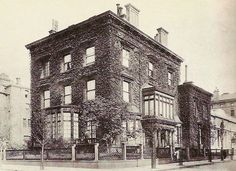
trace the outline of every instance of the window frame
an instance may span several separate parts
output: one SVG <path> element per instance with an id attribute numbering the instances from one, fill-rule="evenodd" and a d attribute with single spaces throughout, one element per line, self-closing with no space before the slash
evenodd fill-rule
<path id="1" fill-rule="evenodd" d="M 40 79 L 43 79 L 50 76 L 50 61 L 49 60 L 45 60 L 41 62 L 41 68 Z"/>
<path id="2" fill-rule="evenodd" d="M 72 103 L 72 86 L 71 85 L 67 85 L 67 86 L 64 86 L 64 104 L 67 105 Z M 70 86 L 70 93 L 68 94 L 66 94 L 66 88 L 68 87 L 69 88 Z M 71 97 L 68 99 L 70 99 L 68 104 L 66 101 L 67 97 Z"/>
<path id="3" fill-rule="evenodd" d="M 71 138 L 72 130 L 72 116 L 70 112 L 63 112 L 63 138 L 67 139 L 71 139 L 72 137 Z M 70 126 L 66 129 L 65 130 L 66 125 L 67 123 L 68 125 L 66 126 Z M 65 114 L 68 114 L 67 118 L 66 116 L 65 118 Z M 68 117 L 69 115 L 70 117 L 70 118 Z"/>
<path id="4" fill-rule="evenodd" d="M 152 94 L 143 95 L 143 108 L 144 106 L 143 113 L 144 115 L 157 116 L 164 117 L 162 118 L 174 119 L 174 97 L 169 96 L 162 93 L 156 92 Z M 151 104 L 153 107 L 153 113 L 151 109 L 151 108 Z M 152 100 L 155 103 L 151 103 Z M 148 107 L 148 109 L 145 108 Z"/>
<path id="5" fill-rule="evenodd" d="M 50 107 L 51 106 L 50 102 L 51 104 L 51 99 L 50 90 L 44 90 L 42 94 L 42 109 Z M 46 93 L 47 91 L 49 96 L 48 97 L 44 97 L 46 96 Z M 49 105 L 46 105 L 47 104 Z"/>
<path id="6" fill-rule="evenodd" d="M 92 138 L 90 139 L 97 138 L 97 126 L 96 121 L 92 120 L 88 120 L 86 123 L 86 135 L 88 135 L 90 136 L 85 138 Z"/>
<path id="7" fill-rule="evenodd" d="M 122 65 L 125 67 L 129 68 L 130 64 L 130 52 L 127 48 L 123 48 L 122 51 Z"/>
<path id="8" fill-rule="evenodd" d="M 149 77 L 153 77 L 154 75 L 154 65 L 150 60 L 148 63 L 148 75 Z M 151 66 L 153 67 L 150 67 Z"/>
<path id="9" fill-rule="evenodd" d="M 79 114 L 77 113 L 73 113 L 73 137 L 74 139 L 78 139 L 79 137 Z M 77 120 L 75 120 L 76 117 Z"/>
<path id="10" fill-rule="evenodd" d="M 174 72 L 169 70 L 168 71 L 167 77 L 168 81 L 167 79 L 168 86 L 173 86 L 174 84 Z"/>
<path id="11" fill-rule="evenodd" d="M 96 97 L 96 80 L 95 79 L 91 79 L 87 81 L 86 84 L 86 100 L 94 100 Z M 88 83 L 89 85 L 89 82 L 93 81 L 94 81 L 94 87 L 92 89 L 88 89 L 89 87 Z M 94 94 L 94 97 L 92 99 L 88 97 L 90 96 L 87 94 L 92 93 Z"/>
<path id="12" fill-rule="evenodd" d="M 95 46 L 89 46 L 91 47 L 87 47 L 85 51 L 85 66 L 88 66 L 94 64 L 96 60 L 96 50 Z M 87 51 L 90 49 L 93 49 L 93 53 L 89 54 L 88 53 Z M 92 62 L 88 62 L 88 58 L 89 59 L 92 58 L 93 59 Z"/>
<path id="13" fill-rule="evenodd" d="M 72 69 L 72 56 L 70 53 L 63 56 L 63 61 L 62 72 L 66 72 Z M 65 58 L 69 56 L 70 57 L 68 62 L 67 60 L 66 62 Z"/>
<path id="14" fill-rule="evenodd" d="M 122 80 L 122 98 L 125 102 L 130 103 L 131 101 L 131 82 L 130 82 L 126 80 Z M 124 90 L 124 86 L 125 88 L 124 83 L 127 83 L 128 87 L 128 91 Z M 126 100 L 124 94 L 127 94 L 128 96 L 128 101 Z"/>

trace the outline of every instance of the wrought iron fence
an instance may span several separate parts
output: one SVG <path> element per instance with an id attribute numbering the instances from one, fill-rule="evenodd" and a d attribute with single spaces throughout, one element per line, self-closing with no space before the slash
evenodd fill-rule
<path id="1" fill-rule="evenodd" d="M 24 158 L 24 150 L 6 150 L 6 159 L 9 160 L 23 160 Z"/>
<path id="2" fill-rule="evenodd" d="M 123 157 L 122 156 L 123 152 L 122 154 L 122 147 L 113 147 L 99 146 L 98 148 L 99 154 L 98 158 L 100 159 L 98 160 L 122 160 Z"/>
<path id="3" fill-rule="evenodd" d="M 80 144 L 76 146 L 76 150 L 75 157 L 76 160 L 94 160 L 95 158 L 95 149 L 94 144 Z"/>
<path id="4" fill-rule="evenodd" d="M 41 151 L 39 150 L 25 150 L 24 153 L 24 159 L 27 160 L 40 160 L 41 158 Z M 46 159 L 47 158 L 46 153 L 46 149 L 44 152 L 44 159 Z"/>
<path id="5" fill-rule="evenodd" d="M 151 159 L 152 152 L 152 148 L 144 147 L 143 155 L 144 159 Z"/>
<path id="6" fill-rule="evenodd" d="M 47 159 L 50 160 L 71 160 L 72 158 L 72 152 L 71 148 L 62 148 L 60 149 L 50 149 L 46 150 Z"/>
<path id="7" fill-rule="evenodd" d="M 157 148 L 157 157 L 160 158 L 171 158 L 171 152 L 170 148 Z"/>
<path id="8" fill-rule="evenodd" d="M 140 146 L 127 146 L 126 149 L 126 158 L 129 160 L 140 159 L 141 157 L 141 151 Z"/>

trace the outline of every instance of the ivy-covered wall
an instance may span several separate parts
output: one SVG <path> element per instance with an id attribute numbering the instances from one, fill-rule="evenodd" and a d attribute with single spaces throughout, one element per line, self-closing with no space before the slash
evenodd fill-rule
<path id="1" fill-rule="evenodd" d="M 179 101 L 180 119 L 182 122 L 182 136 L 183 145 L 184 147 L 197 148 L 207 147 L 209 146 L 210 138 L 210 108 L 211 98 L 212 94 L 194 85 L 190 82 L 188 82 L 178 86 L 179 98 L 178 96 Z M 201 144 L 203 145 L 200 145 L 200 136 L 201 138 Z M 201 133 L 200 134 L 199 129 L 201 129 Z M 203 107 L 205 104 L 206 108 Z M 196 105 L 196 110 L 195 108 Z"/>
<path id="2" fill-rule="evenodd" d="M 51 93 L 51 106 L 57 106 L 62 104 L 63 87 L 67 85 L 72 85 L 72 105 L 80 105 L 85 99 L 85 89 L 87 80 L 92 79 L 96 79 L 96 96 L 100 96 L 115 101 L 122 99 L 122 80 L 126 80 L 130 82 L 131 86 L 131 102 L 129 106 L 129 111 L 141 114 L 142 110 L 142 88 L 146 87 L 148 84 L 154 86 L 157 90 L 175 97 L 177 97 L 177 86 L 179 82 L 180 74 L 180 67 L 181 59 L 167 51 L 165 48 L 152 40 L 147 36 L 123 20 L 118 18 L 114 13 L 109 11 L 85 21 L 77 25 L 73 25 L 64 30 L 49 36 L 27 46 L 31 54 L 31 86 L 32 94 L 31 98 L 32 104 L 32 112 L 40 110 L 40 100 L 43 90 L 49 89 Z M 84 58 L 86 47 L 95 46 L 95 64 L 88 66 L 84 66 Z M 70 53 L 72 57 L 72 69 L 64 73 L 60 73 L 60 67 L 63 56 Z M 50 62 L 50 76 L 40 80 L 40 75 L 41 61 L 46 60 L 48 58 Z M 130 67 L 126 68 L 122 66 L 121 57 L 123 48 L 130 50 Z M 148 75 L 148 60 L 154 64 L 154 74 L 151 79 Z M 173 71 L 173 86 L 168 86 L 168 71 Z M 175 102 L 176 110 L 178 110 L 177 99 Z"/>

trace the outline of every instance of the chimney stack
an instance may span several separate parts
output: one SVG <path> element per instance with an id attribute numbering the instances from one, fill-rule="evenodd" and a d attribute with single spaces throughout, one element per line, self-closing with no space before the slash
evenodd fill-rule
<path id="1" fill-rule="evenodd" d="M 52 28 L 49 32 L 50 35 L 56 33 L 58 30 L 58 21 L 53 19 L 52 20 Z"/>
<path id="2" fill-rule="evenodd" d="M 139 25 L 139 14 L 140 10 L 135 7 L 131 4 L 130 3 L 126 5 L 125 4 L 126 11 L 127 21 L 136 27 L 140 26 Z"/>
<path id="3" fill-rule="evenodd" d="M 220 93 L 218 88 L 216 86 L 216 88 L 213 93 L 213 100 L 218 100 L 220 95 L 219 93 Z"/>
<path id="4" fill-rule="evenodd" d="M 157 33 L 155 37 L 154 38 L 156 41 L 163 45 L 167 47 L 168 41 L 168 32 L 164 29 L 161 27 L 157 29 Z"/>
<path id="5" fill-rule="evenodd" d="M 122 18 L 125 19 L 126 19 L 126 15 L 124 14 L 122 14 L 123 7 L 120 6 L 120 4 L 116 4 L 117 8 L 117 15 Z"/>

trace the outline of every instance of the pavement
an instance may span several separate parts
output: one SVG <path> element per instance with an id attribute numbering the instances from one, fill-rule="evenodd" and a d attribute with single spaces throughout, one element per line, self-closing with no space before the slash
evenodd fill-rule
<path id="1" fill-rule="evenodd" d="M 129 168 L 120 168 L 100 169 L 93 169 L 81 168 L 61 167 L 45 167 L 44 170 L 47 171 L 79 171 L 101 171 L 106 170 L 106 171 L 110 170 L 119 171 L 131 171 L 129 170 L 138 171 L 160 171 L 177 170 L 183 168 L 190 168 L 200 166 L 208 165 L 212 165 L 218 163 L 231 162 L 235 162 L 235 160 L 225 159 L 224 161 L 218 160 L 214 160 L 211 162 L 206 161 L 208 160 L 198 161 L 184 162 L 181 166 L 177 163 L 163 164 L 157 165 L 157 168 L 152 170 L 150 166 L 135 167 Z M 17 165 L 13 165 L 3 164 L 1 165 L 0 166 L 0 171 L 40 171 L 40 167 L 39 166 L 35 166 Z"/>

